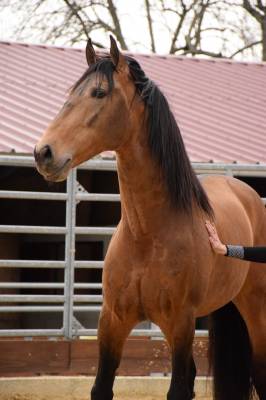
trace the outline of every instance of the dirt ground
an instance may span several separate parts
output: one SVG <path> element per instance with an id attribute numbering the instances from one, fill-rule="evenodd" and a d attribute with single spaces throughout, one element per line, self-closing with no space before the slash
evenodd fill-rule
<path id="1" fill-rule="evenodd" d="M 43 397 L 44 396 L 39 396 L 33 395 L 35 396 L 14 395 L 16 396 L 8 397 L 4 397 L 0 396 L 1 400 L 48 400 L 47 396 Z M 162 397 L 146 396 L 145 397 L 141 397 L 141 400 L 165 400 L 167 396 Z M 128 397 L 120 396 L 118 397 L 114 396 L 114 400 L 138 400 L 140 399 L 136 397 L 134 399 L 132 396 Z M 203 400 L 212 400 L 212 397 L 196 397 L 196 399 Z M 89 400 L 89 394 L 88 396 L 82 398 L 76 399 L 78 398 L 73 398 L 73 400 Z M 62 398 L 58 399 L 53 397 L 49 400 L 62 400 Z"/>
<path id="2" fill-rule="evenodd" d="M 0 400 L 90 400 L 89 394 L 94 380 L 92 377 L 61 377 L 48 376 L 44 377 L 24 378 L 0 378 Z M 114 389 L 114 400 L 165 400 L 170 381 L 169 378 L 139 377 L 120 377 L 116 379 Z M 210 382 L 205 379 L 197 380 L 195 389 L 197 394 L 196 400 L 211 400 L 210 387 Z"/>

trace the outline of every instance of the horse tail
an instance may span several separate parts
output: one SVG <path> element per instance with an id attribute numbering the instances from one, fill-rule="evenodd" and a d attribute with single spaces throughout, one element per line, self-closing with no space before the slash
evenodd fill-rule
<path id="1" fill-rule="evenodd" d="M 212 371 L 214 379 L 213 384 L 213 400 L 227 400 L 231 399 L 238 400 L 251 400 L 254 392 L 251 378 L 252 370 L 252 350 L 246 325 L 240 314 L 234 304 L 230 302 L 210 315 L 209 320 L 210 324 L 209 329 L 209 355 L 210 371 Z"/>

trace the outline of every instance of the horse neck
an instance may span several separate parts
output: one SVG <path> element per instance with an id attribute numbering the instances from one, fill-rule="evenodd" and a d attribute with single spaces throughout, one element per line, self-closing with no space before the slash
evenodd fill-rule
<path id="1" fill-rule="evenodd" d="M 135 239 L 156 233 L 164 225 L 164 221 L 176 212 L 171 207 L 167 190 L 160 170 L 151 156 L 147 143 L 144 143 L 139 140 L 135 140 L 117 153 L 117 162 L 118 174 L 121 198 L 122 220 L 126 222 L 131 232 Z"/>

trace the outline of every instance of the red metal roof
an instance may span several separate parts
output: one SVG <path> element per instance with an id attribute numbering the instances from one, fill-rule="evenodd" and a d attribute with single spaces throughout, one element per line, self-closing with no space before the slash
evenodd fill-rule
<path id="1" fill-rule="evenodd" d="M 266 162 L 266 63 L 243 63 L 225 60 L 134 54 L 148 76 L 156 82 L 165 94 L 169 101 L 183 136 L 191 161 L 238 162 Z M 34 145 L 45 128 L 63 103 L 67 90 L 80 76 L 86 68 L 84 50 L 4 42 L 0 42 L 0 152 L 31 153 Z"/>

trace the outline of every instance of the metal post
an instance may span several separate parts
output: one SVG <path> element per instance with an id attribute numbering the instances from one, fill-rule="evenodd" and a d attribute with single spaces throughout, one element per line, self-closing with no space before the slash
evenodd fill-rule
<path id="1" fill-rule="evenodd" d="M 73 306 L 74 290 L 74 272 L 75 250 L 75 234 L 76 212 L 76 177 L 77 173 L 75 168 L 70 173 L 67 182 L 67 191 L 66 214 L 66 223 L 65 258 L 66 265 L 65 268 L 65 274 L 64 278 L 65 284 L 65 289 L 64 293 L 65 297 L 64 310 L 63 324 L 63 328 L 64 334 L 66 338 L 71 339 L 72 337 Z"/>

